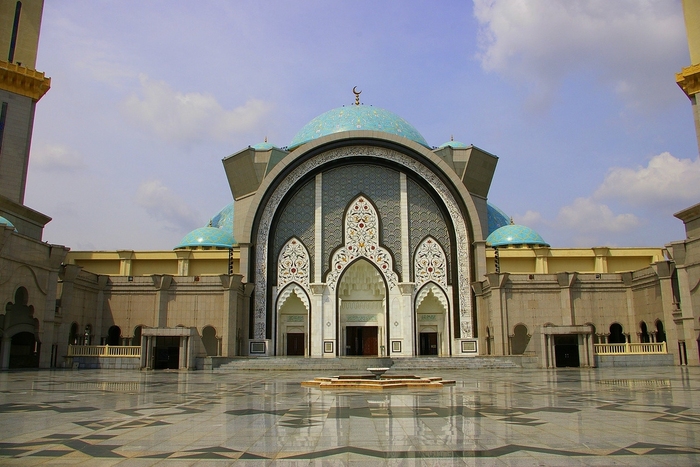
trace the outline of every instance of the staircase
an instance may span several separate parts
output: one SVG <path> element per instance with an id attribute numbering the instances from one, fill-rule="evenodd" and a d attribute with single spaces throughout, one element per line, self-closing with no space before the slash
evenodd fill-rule
<path id="1" fill-rule="evenodd" d="M 391 367 L 393 363 L 391 358 L 355 357 L 323 358 L 293 357 L 277 356 L 279 357 L 246 357 L 227 359 L 218 366 L 213 361 L 212 370 L 219 372 L 242 371 L 285 371 L 292 370 L 315 371 L 319 370 L 356 371 L 366 372 L 368 367 Z"/>
<path id="2" fill-rule="evenodd" d="M 410 357 L 406 358 L 356 357 L 320 358 L 278 356 L 274 357 L 213 358 L 210 363 L 205 361 L 203 368 L 218 372 L 253 371 L 288 371 L 292 370 L 313 371 L 360 371 L 365 372 L 368 367 L 382 367 L 391 368 L 391 373 L 412 374 L 418 371 L 439 370 L 507 369 L 538 368 L 538 361 L 536 357 L 511 356 L 447 357 Z"/>

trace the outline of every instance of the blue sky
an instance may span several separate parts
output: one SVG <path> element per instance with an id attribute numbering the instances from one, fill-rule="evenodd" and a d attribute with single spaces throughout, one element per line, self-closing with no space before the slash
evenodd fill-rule
<path id="1" fill-rule="evenodd" d="M 453 138 L 477 146 L 500 157 L 488 199 L 519 222 L 535 229 L 554 247 L 659 246 L 684 238 L 683 224 L 671 214 L 700 201 L 700 166 L 690 103 L 675 83 L 675 73 L 690 64 L 680 1 L 604 0 L 351 1 L 138 1 L 46 0 L 36 67 L 52 78 L 52 88 L 37 106 L 25 204 L 54 218 L 45 231 L 45 240 L 75 249 L 172 249 L 189 230 L 202 226 L 232 199 L 220 159 L 265 139 L 284 147 L 308 121 L 327 110 L 354 102 L 353 85 L 362 90 L 362 102 L 396 112 L 414 126 L 435 147 Z"/>

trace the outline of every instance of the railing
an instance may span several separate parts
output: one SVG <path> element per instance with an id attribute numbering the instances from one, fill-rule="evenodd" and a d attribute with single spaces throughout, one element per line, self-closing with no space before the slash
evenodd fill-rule
<path id="1" fill-rule="evenodd" d="M 68 345 L 68 357 L 141 357 L 141 346 L 120 346 L 98 345 Z"/>
<path id="2" fill-rule="evenodd" d="M 667 347 L 666 342 L 661 342 L 659 343 L 626 343 L 604 344 L 594 344 L 594 351 L 596 355 L 615 355 L 666 354 L 667 352 Z"/>

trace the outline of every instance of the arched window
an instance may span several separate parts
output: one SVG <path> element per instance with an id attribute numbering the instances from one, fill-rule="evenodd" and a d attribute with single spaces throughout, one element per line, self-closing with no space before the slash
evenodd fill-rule
<path id="1" fill-rule="evenodd" d="M 663 322 L 661 320 L 657 320 L 655 323 L 656 327 L 656 341 L 659 342 L 666 342 L 666 334 L 665 334 Z"/>
<path id="2" fill-rule="evenodd" d="M 119 326 L 113 325 L 108 329 L 107 344 L 111 346 L 116 346 L 120 345 L 121 330 Z"/>
<path id="3" fill-rule="evenodd" d="M 645 343 L 651 342 L 650 341 L 650 336 L 648 330 L 647 325 L 643 320 L 640 325 L 640 342 Z"/>
<path id="4" fill-rule="evenodd" d="M 205 326 L 202 331 L 202 341 L 206 351 L 207 356 L 218 356 L 218 340 L 216 337 L 216 330 L 211 326 Z"/>
<path id="5" fill-rule="evenodd" d="M 613 323 L 610 327 L 610 335 L 608 341 L 610 344 L 617 343 L 625 343 L 626 341 L 625 337 L 623 333 L 623 327 L 618 323 Z"/>
<path id="6" fill-rule="evenodd" d="M 134 329 L 134 333 L 131 345 L 135 346 L 139 346 L 141 345 L 142 327 L 143 326 L 138 326 Z"/>
<path id="7" fill-rule="evenodd" d="M 80 336 L 78 330 L 79 329 L 78 324 L 74 322 L 72 324 L 70 329 L 68 341 L 69 345 L 78 345 L 80 344 L 79 340 Z"/>
<path id="8" fill-rule="evenodd" d="M 530 336 L 528 334 L 527 327 L 523 324 L 517 324 L 514 329 L 514 335 L 512 338 L 512 355 L 523 355 L 528 345 L 530 340 Z"/>

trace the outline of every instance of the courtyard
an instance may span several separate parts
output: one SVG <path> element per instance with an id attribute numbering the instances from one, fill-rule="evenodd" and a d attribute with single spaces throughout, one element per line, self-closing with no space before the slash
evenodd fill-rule
<path id="1" fill-rule="evenodd" d="M 678 466 L 700 464 L 700 367 L 655 367 L 643 368 L 536 370 L 484 370 L 420 372 L 420 376 L 436 376 L 456 380 L 456 384 L 439 389 L 367 391 L 327 390 L 301 387 L 301 382 L 323 374 L 295 371 L 222 372 L 69 370 L 0 372 L 0 465 L 173 466 L 208 465 L 382 465 L 581 466 L 585 465 Z"/>

